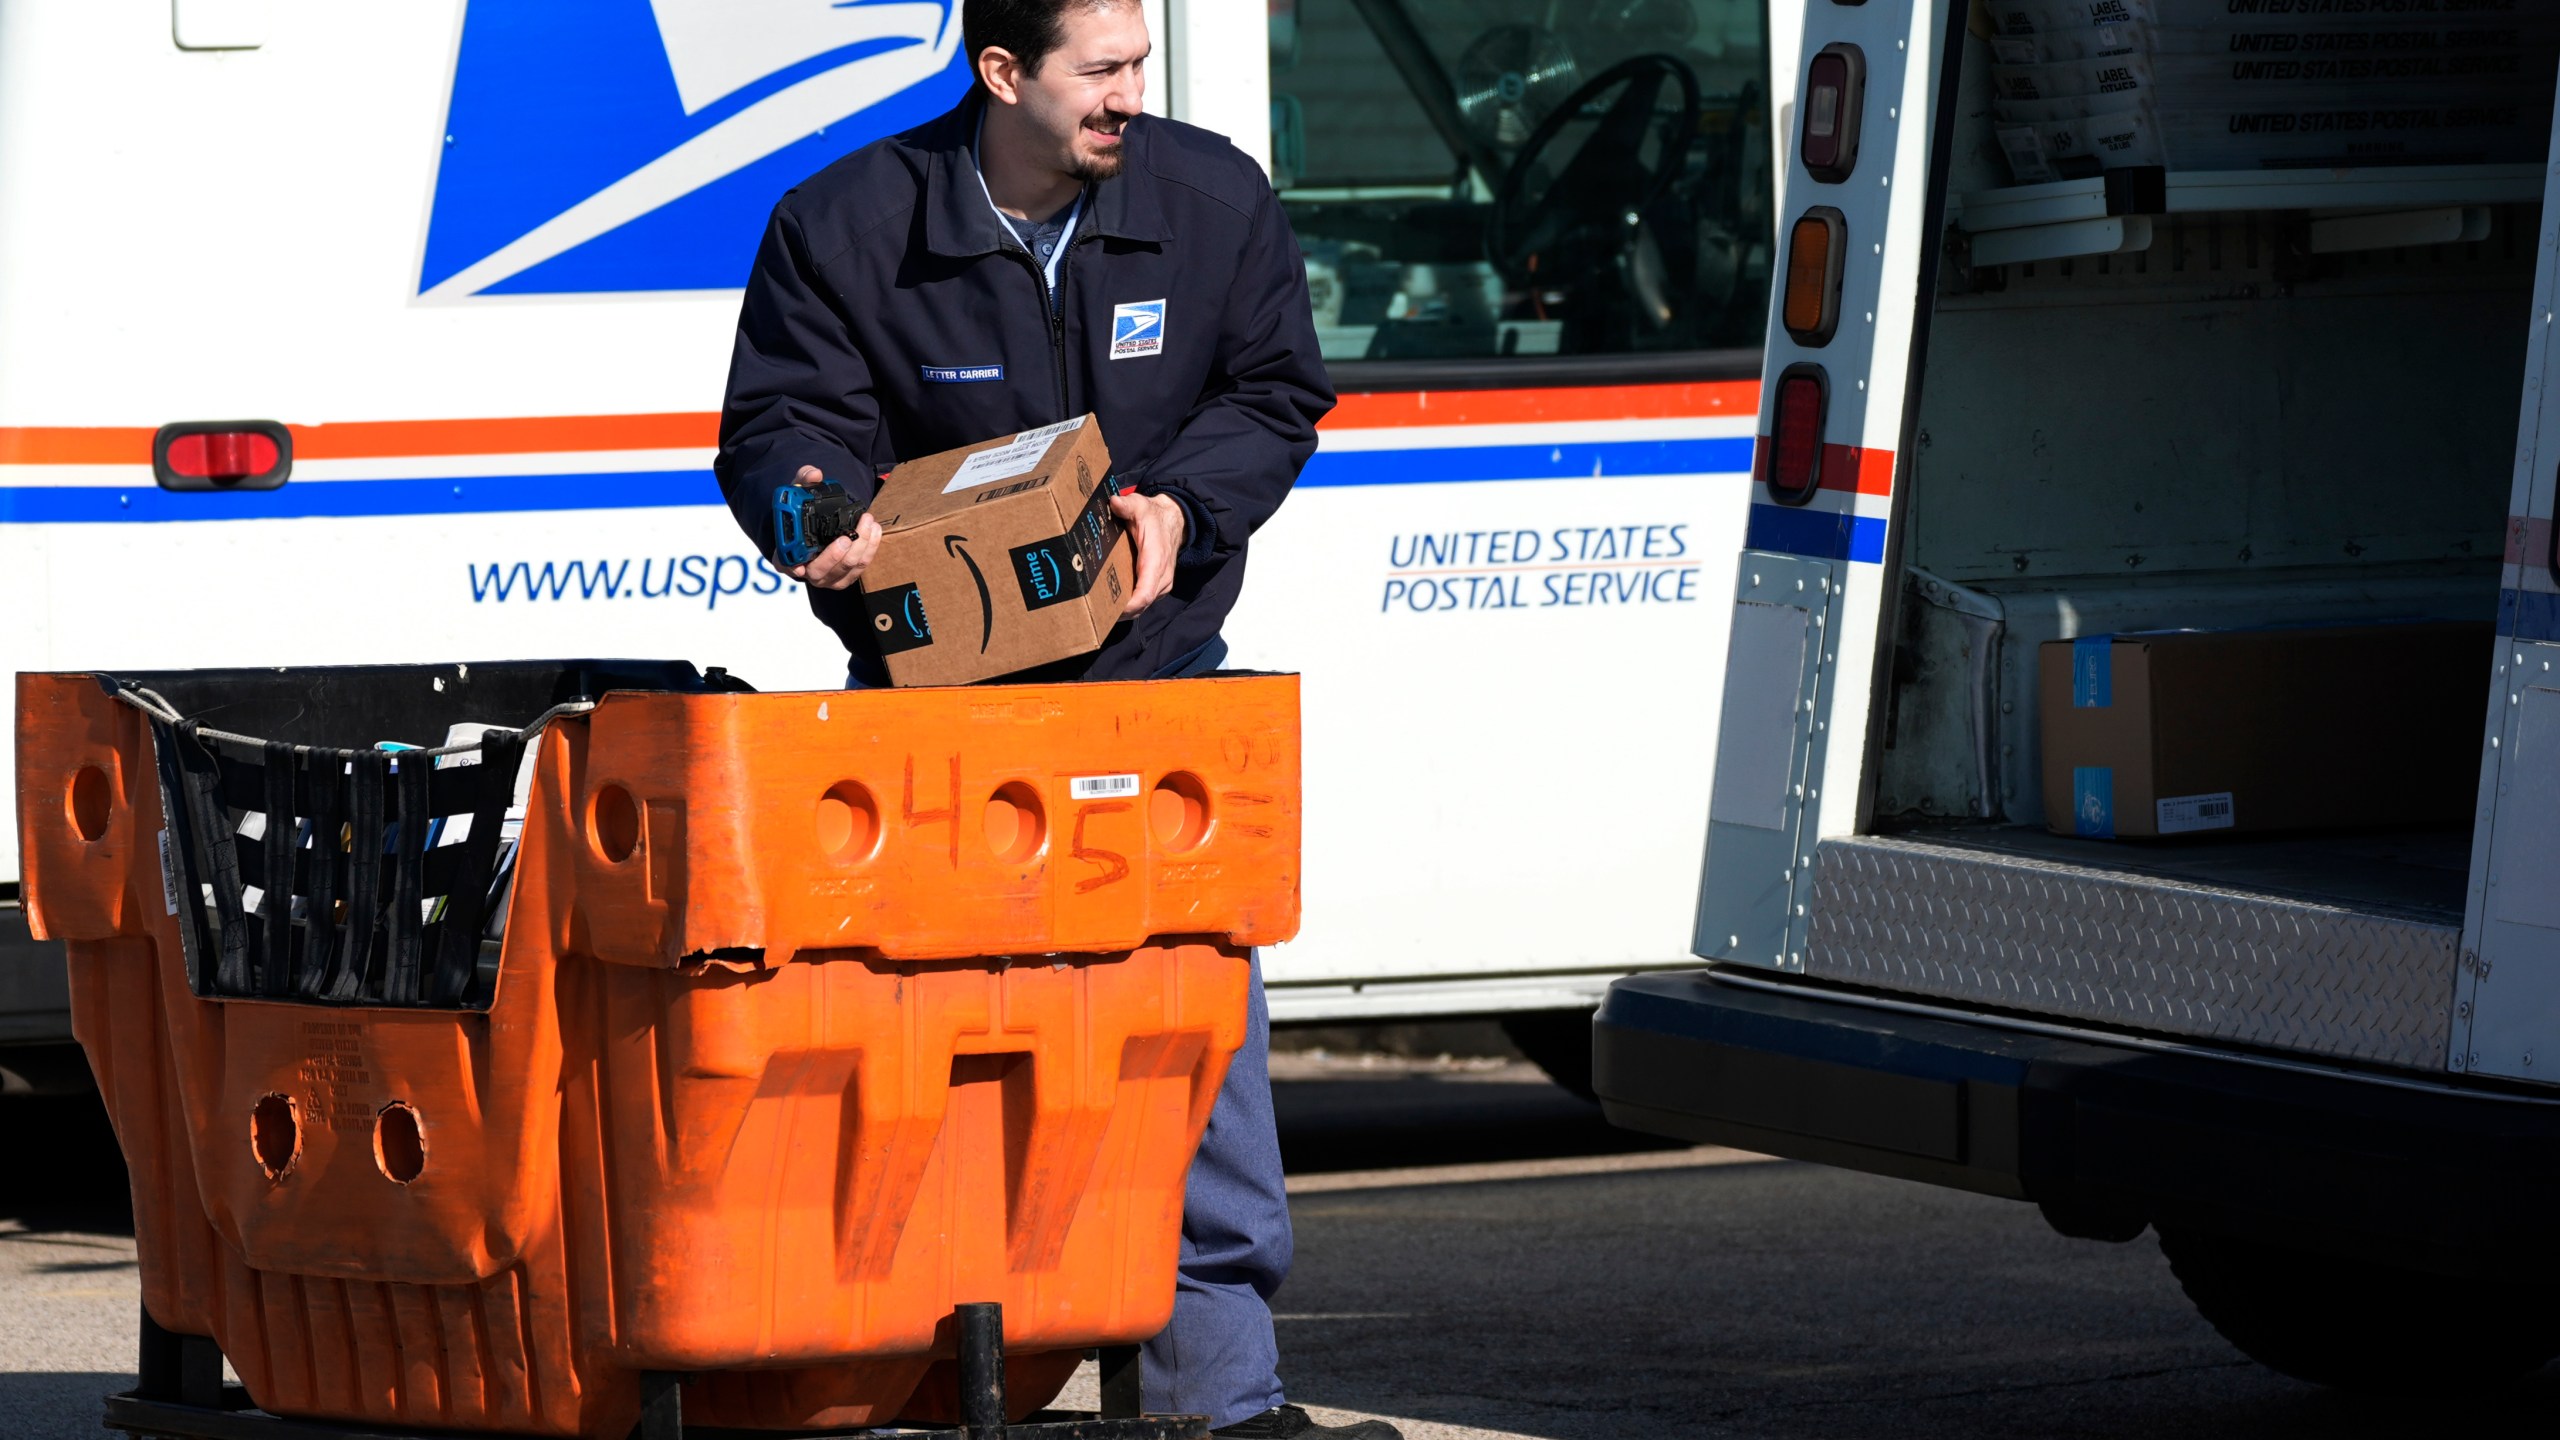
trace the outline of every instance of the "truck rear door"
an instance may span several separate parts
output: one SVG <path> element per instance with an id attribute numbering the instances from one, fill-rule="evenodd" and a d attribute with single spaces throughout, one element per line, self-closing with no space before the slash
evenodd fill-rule
<path id="1" fill-rule="evenodd" d="M 2560 292 L 2560 169 L 2548 170 L 2537 254 L 2535 288 L 2499 609 L 2499 634 L 2476 817 L 2449 1070 L 2523 1080 L 2560 1081 L 2560 686 L 2560 500 L 2560 371 L 2554 371 L 2554 319 Z"/>
<path id="2" fill-rule="evenodd" d="M 1796 77 L 1780 229 L 1782 292 L 1772 304 L 1747 540 L 1738 573 L 1695 950 L 1708 958 L 1786 970 L 1801 968 L 1814 843 L 1822 836 L 1854 833 L 1868 805 L 1865 730 L 1892 609 L 1897 480 L 1907 471 L 1918 404 L 1916 372 L 1945 215 L 1944 187 L 1930 183 L 1931 154 L 1946 154 L 1939 96 L 1957 69 L 1967 10 L 1944 0 L 1878 0 L 1808 6 Z"/>

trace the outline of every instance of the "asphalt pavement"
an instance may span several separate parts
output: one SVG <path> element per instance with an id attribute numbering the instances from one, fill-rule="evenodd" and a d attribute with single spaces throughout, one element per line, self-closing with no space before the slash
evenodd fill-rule
<path id="1" fill-rule="evenodd" d="M 1632 1437 L 2239 1437 L 2344 1440 L 2447 1432 L 2549 1433 L 2560 1420 L 2560 1366 L 2504 1394 L 2424 1403 L 2383 1403 L 2302 1386 L 2248 1363 L 2194 1316 L 2149 1239 L 2117 1247 L 2058 1238 L 2024 1205 L 1614 1132 L 1595 1111 L 1516 1063 L 1400 1061 L 1279 1056 L 1277 1094 L 1297 1232 L 1298 1267 L 1276 1305 L 1289 1392 L 1323 1416 L 1386 1416 L 1415 1440 L 1628 1440 Z M 0 1101 L 10 1160 L 0 1167 L 0 1434 L 34 1440 L 97 1436 L 97 1396 L 128 1384 L 137 1284 L 121 1178 L 94 1110 L 73 1103 Z"/>

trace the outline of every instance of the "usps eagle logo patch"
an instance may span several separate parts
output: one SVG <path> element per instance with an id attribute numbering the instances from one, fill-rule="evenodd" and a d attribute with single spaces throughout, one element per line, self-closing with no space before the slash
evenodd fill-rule
<path id="1" fill-rule="evenodd" d="M 1166 300 L 1155 300 L 1115 305 L 1112 322 L 1109 359 L 1116 360 L 1160 355 L 1163 347 Z"/>

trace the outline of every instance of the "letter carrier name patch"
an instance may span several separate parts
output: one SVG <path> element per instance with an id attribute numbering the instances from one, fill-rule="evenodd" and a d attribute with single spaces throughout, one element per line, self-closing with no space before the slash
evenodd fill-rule
<path id="1" fill-rule="evenodd" d="M 1116 305 L 1113 314 L 1109 358 L 1113 360 L 1160 355 L 1163 345 L 1166 300 L 1155 300 Z"/>
<path id="2" fill-rule="evenodd" d="M 928 383 L 962 383 L 1000 381 L 1004 378 L 1004 368 L 1001 364 L 955 367 L 921 366 L 922 379 Z"/>

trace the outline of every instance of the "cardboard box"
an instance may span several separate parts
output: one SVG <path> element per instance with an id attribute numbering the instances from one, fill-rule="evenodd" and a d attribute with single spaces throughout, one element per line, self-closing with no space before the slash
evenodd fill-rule
<path id="1" fill-rule="evenodd" d="M 2043 796 L 2048 825 L 2055 833 L 2105 838 L 2467 822 L 2474 810 L 2495 634 L 2488 624 L 2420 622 L 2132 633 L 2049 642 L 2041 647 L 2039 685 Z"/>
<path id="2" fill-rule="evenodd" d="M 898 686 L 967 684 L 1094 652 L 1118 623 L 1133 582 L 1134 548 L 1111 510 L 1110 460 L 1097 419 L 1090 416 L 902 463 L 886 477 L 870 511 L 885 530 L 878 555 L 862 581 L 865 601 L 892 680 Z"/>

